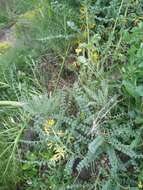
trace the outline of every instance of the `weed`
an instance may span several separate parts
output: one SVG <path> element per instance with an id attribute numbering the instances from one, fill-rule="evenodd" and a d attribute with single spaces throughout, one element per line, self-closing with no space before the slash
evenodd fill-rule
<path id="1" fill-rule="evenodd" d="M 0 22 L 3 27 L 14 20 L 13 29 L 17 38 L 13 48 L 7 48 L 7 44 L 2 45 L 2 52 L 0 56 L 0 113 L 0 146 L 1 150 L 0 157 L 0 185 L 3 189 L 10 189 L 31 190 L 35 189 L 43 190 L 47 189 L 56 190 L 84 189 L 111 190 L 120 189 L 135 190 L 142 189 L 143 183 L 143 166 L 142 162 L 143 156 L 142 145 L 143 131 L 142 126 L 143 122 L 142 115 L 143 110 L 142 101 L 143 94 L 142 77 L 143 46 L 142 35 L 143 27 L 142 20 L 143 4 L 141 0 L 136 1 L 114 0 L 109 1 L 103 0 L 66 1 L 44 0 L 21 1 L 14 0 L 12 4 L 7 2 L 7 6 L 0 14 Z M 8 10 L 11 19 L 5 14 Z M 61 81 L 65 84 L 60 85 Z"/>

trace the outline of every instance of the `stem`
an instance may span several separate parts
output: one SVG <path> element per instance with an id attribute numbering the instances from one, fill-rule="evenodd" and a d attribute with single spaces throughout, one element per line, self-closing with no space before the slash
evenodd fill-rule
<path id="1" fill-rule="evenodd" d="M 109 37 L 109 40 L 108 40 L 106 49 L 104 51 L 104 55 L 105 55 L 102 61 L 101 62 L 102 67 L 106 61 L 107 56 L 108 58 L 108 53 L 110 46 L 111 48 L 112 41 L 116 28 L 118 22 L 122 7 L 123 7 L 124 0 L 122 0 L 120 5 L 118 13 L 114 24 L 113 29 Z M 126 10 L 125 13 L 126 15 Z"/>
<path id="2" fill-rule="evenodd" d="M 89 47 L 90 40 L 90 36 L 89 23 L 89 18 L 88 7 L 89 9 L 88 4 L 86 4 L 86 25 L 87 39 L 87 43 Z M 88 59 L 90 56 L 90 51 L 88 47 L 87 49 Z"/>
<path id="3" fill-rule="evenodd" d="M 0 101 L 0 106 L 10 106 L 19 108 L 24 106 L 24 103 L 15 101 Z"/>
<path id="4" fill-rule="evenodd" d="M 20 139 L 22 133 L 24 129 L 24 127 L 22 128 L 21 129 L 15 139 L 14 144 L 12 151 L 12 152 L 9 158 L 4 172 L 3 175 L 5 175 L 9 167 L 11 160 L 14 159 L 14 155 L 16 151 L 16 149 L 18 145 L 18 143 Z"/>
<path id="5" fill-rule="evenodd" d="M 59 81 L 61 76 L 61 74 L 64 68 L 66 59 L 69 51 L 69 48 L 70 44 L 69 44 L 65 53 L 65 57 L 64 55 L 63 59 L 60 70 L 58 75 L 57 80 L 55 85 L 53 94 L 55 94 L 56 90 L 58 86 Z"/>

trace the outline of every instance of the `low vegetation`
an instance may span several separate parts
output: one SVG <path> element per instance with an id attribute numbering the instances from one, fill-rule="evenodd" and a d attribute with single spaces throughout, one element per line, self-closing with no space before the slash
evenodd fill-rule
<path id="1" fill-rule="evenodd" d="M 139 190 L 143 188 L 143 78 L 143 0 L 62 0 L 58 1 L 52 0 L 6 0 L 0 2 L 0 151 L 0 190 L 111 190 Z"/>

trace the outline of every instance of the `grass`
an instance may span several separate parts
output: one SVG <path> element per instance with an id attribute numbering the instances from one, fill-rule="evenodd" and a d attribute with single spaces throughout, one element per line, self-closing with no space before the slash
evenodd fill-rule
<path id="1" fill-rule="evenodd" d="M 142 63 L 143 51 L 142 47 L 143 15 L 143 4 L 141 0 L 137 1 L 114 0 L 108 1 L 97 0 L 96 2 L 88 0 L 82 1 L 41 1 L 13 0 L 11 4 L 7 1 L 5 8 L 0 8 L 0 28 L 8 27 L 14 32 L 15 42 L 13 46 L 1 51 L 0 58 L 0 128 L 0 186 L 3 190 L 16 189 L 25 190 L 60 190 L 84 190 L 88 189 L 95 190 L 139 190 L 143 188 L 143 166 L 142 162 L 143 154 L 142 148 L 143 128 L 142 114 L 143 110 L 142 101 L 143 94 L 142 77 Z"/>

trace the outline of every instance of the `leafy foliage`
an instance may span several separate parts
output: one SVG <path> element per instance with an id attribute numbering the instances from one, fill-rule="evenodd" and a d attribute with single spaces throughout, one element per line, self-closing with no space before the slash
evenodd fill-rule
<path id="1" fill-rule="evenodd" d="M 10 48 L 6 53 L 0 56 L 0 88 L 1 92 L 0 96 L 1 100 L 11 100 L 23 102 L 23 107 L 16 110 L 9 107 L 0 107 L 0 118 L 1 122 L 0 127 L 0 146 L 1 150 L 0 157 L 0 185 L 3 189 L 18 188 L 25 190 L 43 190 L 47 189 L 56 190 L 60 189 L 69 190 L 74 189 L 122 190 L 126 189 L 131 190 L 138 190 L 143 188 L 143 166 L 142 162 L 143 156 L 142 145 L 143 131 L 143 113 L 142 98 L 143 94 L 142 75 L 143 47 L 142 35 L 143 27 L 142 19 L 143 5 L 142 0 L 134 1 L 115 0 L 107 1 L 108 0 L 60 1 L 51 0 L 35 1 L 14 1 L 8 10 L 15 11 L 17 21 L 13 28 L 16 33 L 16 43 L 13 49 Z M 41 82 L 42 73 L 41 68 L 44 69 L 44 74 L 54 82 L 54 89 L 47 88 L 47 84 Z M 5 23 L 9 22 L 5 13 L 0 13 L 0 19 Z M 53 79 L 50 75 L 54 75 Z"/>

